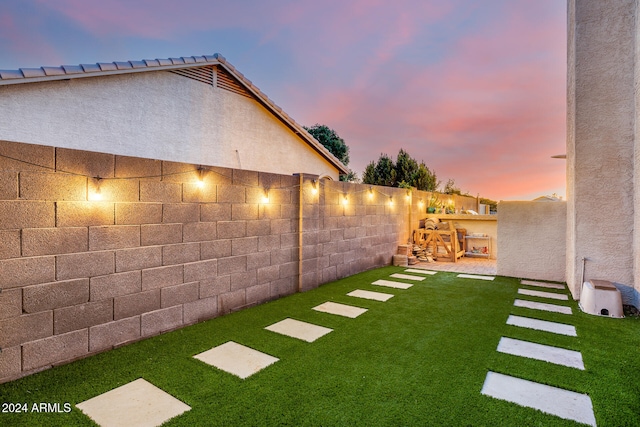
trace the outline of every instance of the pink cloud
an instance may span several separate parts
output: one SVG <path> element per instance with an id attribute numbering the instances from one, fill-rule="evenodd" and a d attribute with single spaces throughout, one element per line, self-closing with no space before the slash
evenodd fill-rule
<path id="1" fill-rule="evenodd" d="M 41 23 L 37 16 L 19 16 L 12 15 L 10 10 L 6 9 L 0 13 L 0 46 L 3 51 L 19 58 L 27 58 L 36 55 L 46 60 L 56 62 L 60 61 L 60 57 L 49 41 L 36 31 L 31 30 L 38 27 Z"/>

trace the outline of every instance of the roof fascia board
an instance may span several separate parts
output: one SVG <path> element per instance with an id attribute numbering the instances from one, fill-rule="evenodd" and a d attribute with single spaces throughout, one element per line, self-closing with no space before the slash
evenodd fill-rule
<path id="1" fill-rule="evenodd" d="M 310 145 L 314 150 L 332 164 L 336 166 L 341 174 L 349 174 L 349 169 L 326 148 L 301 126 L 291 118 L 279 107 L 272 101 L 254 85 L 249 81 L 232 66 L 228 66 L 226 60 L 222 60 L 219 65 L 236 78 L 255 98 L 264 107 L 277 117 L 297 135 Z"/>

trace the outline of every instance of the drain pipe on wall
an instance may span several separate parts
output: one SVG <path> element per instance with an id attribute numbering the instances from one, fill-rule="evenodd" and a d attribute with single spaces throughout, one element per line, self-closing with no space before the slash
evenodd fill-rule
<path id="1" fill-rule="evenodd" d="M 580 284 L 579 282 L 580 288 L 581 288 L 584 282 L 585 270 L 586 261 L 589 260 L 585 257 L 582 257 L 582 270 Z"/>

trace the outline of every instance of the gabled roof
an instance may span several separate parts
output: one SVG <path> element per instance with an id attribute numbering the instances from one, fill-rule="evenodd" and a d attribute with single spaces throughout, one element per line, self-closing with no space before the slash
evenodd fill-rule
<path id="1" fill-rule="evenodd" d="M 66 65 L 55 67 L 44 66 L 39 68 L 22 68 L 15 70 L 0 70 L 0 86 L 82 78 L 155 71 L 167 71 L 215 65 L 222 67 L 237 80 L 255 99 L 288 127 L 313 149 L 338 169 L 341 174 L 345 174 L 349 172 L 348 168 L 292 118 L 270 99 L 256 86 L 224 58 L 220 53 L 210 55 L 148 60 L 72 65 Z"/>

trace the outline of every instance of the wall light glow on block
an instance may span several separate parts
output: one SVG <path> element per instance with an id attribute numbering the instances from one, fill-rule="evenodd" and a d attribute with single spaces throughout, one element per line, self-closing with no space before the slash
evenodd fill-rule
<path id="1" fill-rule="evenodd" d="M 262 203 L 267 204 L 270 202 L 269 196 L 267 191 L 265 191 L 263 196 L 262 197 Z"/>
<path id="2" fill-rule="evenodd" d="M 389 206 L 393 206 L 394 202 L 393 201 L 393 197 L 389 197 Z"/>
<path id="3" fill-rule="evenodd" d="M 204 177 L 206 172 L 204 168 L 200 167 L 197 170 L 198 179 L 197 180 L 195 183 L 196 186 L 200 189 L 204 188 L 205 186 Z"/>
<path id="4" fill-rule="evenodd" d="M 342 204 L 345 205 L 349 204 L 348 203 L 348 199 L 346 195 L 345 195 L 342 200 Z"/>
<path id="5" fill-rule="evenodd" d="M 317 184 L 318 184 L 317 180 L 313 180 L 311 184 L 312 184 L 312 186 L 311 191 L 313 195 L 316 195 L 318 192 Z"/>
<path id="6" fill-rule="evenodd" d="M 374 195 L 373 191 L 373 187 L 370 187 L 369 190 L 369 199 L 373 199 Z"/>
<path id="7" fill-rule="evenodd" d="M 90 188 L 88 192 L 88 200 L 91 201 L 101 201 L 103 200 L 103 196 L 101 190 L 101 178 L 98 177 L 94 179 L 95 183 L 93 189 Z"/>

